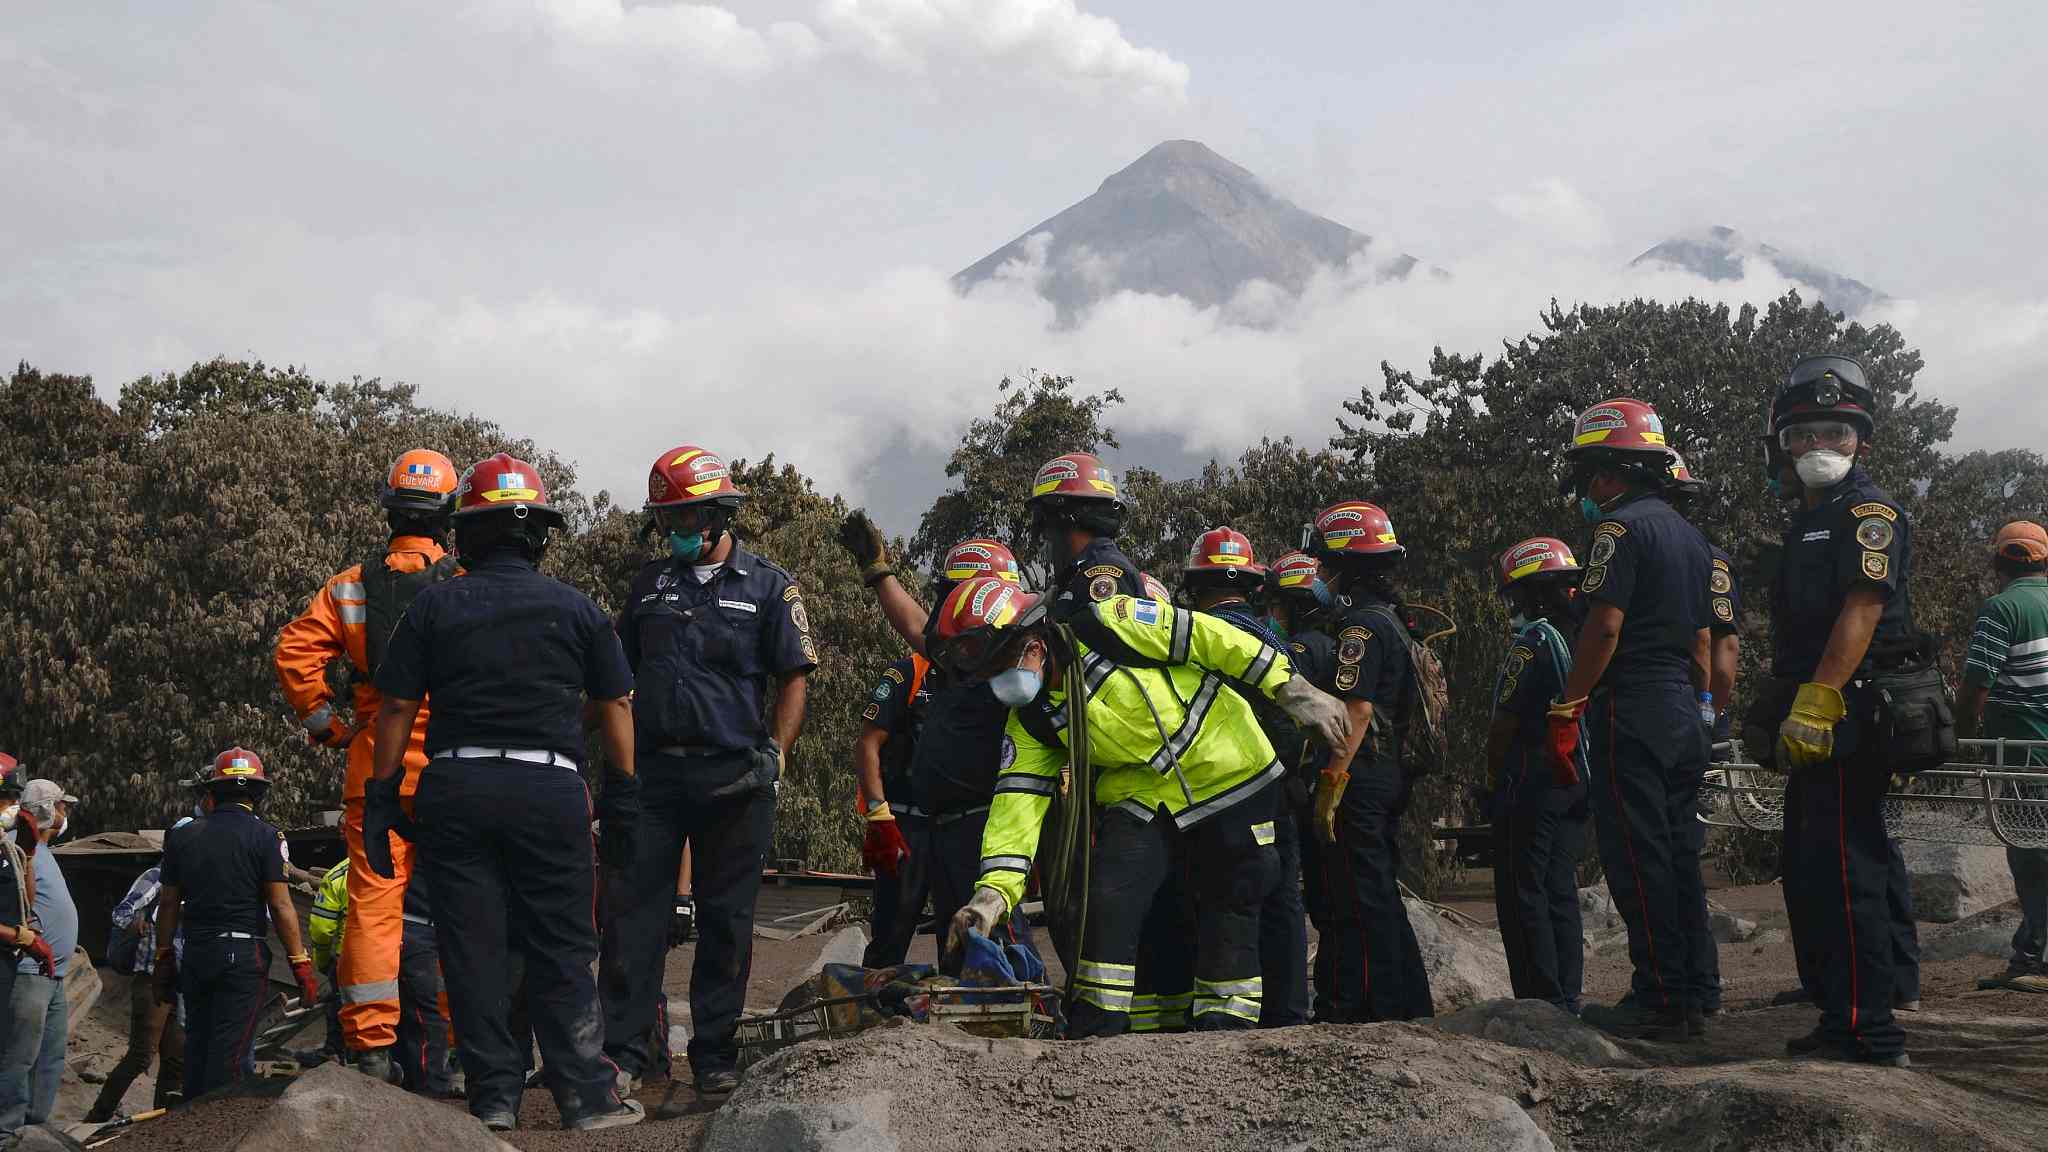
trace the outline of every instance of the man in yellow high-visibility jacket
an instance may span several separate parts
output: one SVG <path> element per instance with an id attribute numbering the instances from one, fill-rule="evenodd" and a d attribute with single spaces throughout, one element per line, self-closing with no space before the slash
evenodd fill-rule
<path id="1" fill-rule="evenodd" d="M 987 931 L 1017 905 L 1068 755 L 1069 709 L 1062 669 L 1073 663 L 1088 689 L 1085 717 L 1096 817 L 1087 901 L 1069 1018 L 1070 1036 L 1097 1036 L 1191 1024 L 1196 1029 L 1250 1028 L 1259 1020 L 1262 992 L 1258 947 L 1258 906 L 1274 870 L 1274 786 L 1284 774 L 1245 697 L 1257 692 L 1336 744 L 1346 736 L 1343 706 L 1296 674 L 1285 654 L 1228 624 L 1154 600 L 1119 596 L 1088 606 L 1067 621 L 1070 634 L 1052 628 L 1039 598 L 995 579 L 965 581 L 949 595 L 938 620 L 939 658 L 960 674 L 987 678 L 997 697 L 1011 706 L 1006 753 L 983 838 L 981 873 L 974 898 L 952 921 L 953 936 Z M 1149 917 L 1180 916 L 1193 970 L 1193 996 L 1184 1010 L 1168 980 L 1139 970 L 1139 944 Z"/>

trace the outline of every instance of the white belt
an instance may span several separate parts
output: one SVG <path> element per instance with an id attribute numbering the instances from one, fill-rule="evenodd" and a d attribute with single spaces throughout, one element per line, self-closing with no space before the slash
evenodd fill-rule
<path id="1" fill-rule="evenodd" d="M 445 749 L 435 754 L 435 758 L 478 759 L 499 758 L 546 765 L 558 765 L 573 771 L 580 771 L 577 762 L 573 759 L 547 750 L 496 748 L 464 746 L 451 749 Z"/>
<path id="2" fill-rule="evenodd" d="M 257 936 L 247 933 L 230 931 L 217 934 L 217 938 L 228 939 L 254 940 L 259 938 Z"/>

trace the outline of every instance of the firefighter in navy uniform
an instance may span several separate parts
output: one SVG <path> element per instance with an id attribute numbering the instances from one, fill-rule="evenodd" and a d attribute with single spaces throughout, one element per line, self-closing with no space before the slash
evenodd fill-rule
<path id="1" fill-rule="evenodd" d="M 885 668 L 862 712 L 863 726 L 854 748 L 859 801 L 866 824 L 862 851 L 864 863 L 875 873 L 870 942 L 861 961 L 865 968 L 885 968 L 903 964 L 930 892 L 926 851 L 913 850 L 912 844 L 927 844 L 925 813 L 913 803 L 910 776 L 911 761 L 931 700 L 928 663 L 921 655 L 893 661 Z"/>
<path id="2" fill-rule="evenodd" d="M 394 873 L 390 835 L 409 826 L 400 793 L 406 738 L 425 699 L 434 702 L 425 737 L 426 760 L 413 799 L 416 843 L 437 923 L 437 940 L 472 1113 L 494 1131 L 515 1128 L 524 1081 L 525 1041 L 515 1041 L 507 1010 L 514 994 L 508 954 L 523 961 L 525 1005 L 564 1127 L 582 1130 L 636 1124 L 644 1115 L 639 1102 L 619 1099 L 616 1070 L 600 1049 L 603 1021 L 593 969 L 597 960 L 596 889 L 584 725 L 590 715 L 601 730 L 608 772 L 597 809 L 606 860 L 630 858 L 639 820 L 631 709 L 632 678 L 612 623 L 591 599 L 538 571 L 551 531 L 564 525 L 533 465 L 500 452 L 470 467 L 461 477 L 452 524 L 465 575 L 420 590 L 394 630 L 376 685 L 384 700 L 377 719 L 374 772 L 365 788 L 364 843 L 366 866 L 387 878 Z M 653 889 L 664 908 L 674 869 Z"/>
<path id="3" fill-rule="evenodd" d="M 984 836 L 982 874 L 973 898 L 954 916 L 949 942 L 999 922 L 1018 905 L 1069 755 L 1068 666 L 1091 688 L 1084 707 L 1095 809 L 1085 921 L 1069 1011 L 1070 1036 L 1104 1036 L 1139 1030 L 1160 1007 L 1146 1004 L 1140 943 L 1166 903 L 1180 919 L 1179 949 L 1193 955 L 1194 994 L 1188 1014 L 1195 1030 L 1256 1027 L 1262 994 L 1257 943 L 1258 908 L 1272 873 L 1272 786 L 1284 775 L 1246 701 L 1257 695 L 1341 745 L 1347 736 L 1343 706 L 1301 679 L 1278 649 L 1220 621 L 1155 600 L 1119 596 L 1087 605 L 1071 618 L 1071 648 L 1038 598 L 984 577 L 956 587 L 939 611 L 938 659 L 966 679 L 985 679 L 1015 708 L 1005 730 L 1009 749 Z M 1177 877 L 1192 898 L 1184 903 L 1166 894 Z"/>
<path id="4" fill-rule="evenodd" d="M 1788 1042 L 1788 1050 L 1900 1067 L 1908 1063 L 1894 1005 L 1899 994 L 1901 950 L 1896 918 L 1902 902 L 1881 806 L 1890 780 L 1881 749 L 1869 743 L 1868 728 L 1877 704 L 1863 684 L 1873 650 L 1904 644 L 1914 635 L 1909 609 L 1910 525 L 1901 508 L 1858 464 L 1874 432 L 1875 396 L 1858 361 L 1842 356 L 1812 356 L 1794 365 L 1773 401 L 1772 424 L 1778 445 L 1797 473 L 1805 496 L 1784 536 L 1782 564 L 1773 588 L 1774 674 L 1780 689 L 1796 684 L 1776 734 L 1775 761 L 1788 775 L 1788 827 L 1799 831 L 1784 844 L 1787 912 L 1813 954 L 1808 973 L 1822 1017 L 1814 1032 Z"/>
<path id="5" fill-rule="evenodd" d="M 1040 540 L 1051 577 L 1049 609 L 1056 623 L 1118 595 L 1152 597 L 1139 570 L 1126 557 L 1116 540 L 1128 510 L 1108 469 L 1093 454 L 1075 453 L 1053 458 L 1037 472 L 1028 506 L 1034 535 Z"/>
<path id="6" fill-rule="evenodd" d="M 1487 746 L 1488 775 L 1495 784 L 1495 900 L 1515 997 L 1545 1000 L 1575 1014 L 1580 1010 L 1583 969 L 1583 937 L 1575 873 L 1583 851 L 1587 803 L 1583 748 L 1562 772 L 1549 753 L 1547 716 L 1550 700 L 1563 691 L 1571 669 L 1570 635 L 1578 630 L 1577 586 L 1582 569 L 1566 544 L 1554 538 L 1537 536 L 1510 547 L 1497 560 L 1498 589 L 1510 608 L 1514 639 L 1497 679 Z"/>
<path id="7" fill-rule="evenodd" d="M 1259 1023 L 1261 1027 L 1282 1027 L 1309 1023 L 1306 920 L 1303 902 L 1301 841 L 1284 786 L 1273 814 L 1272 840 L 1277 867 L 1259 909 L 1259 948 L 1263 995 Z M 1197 537 L 1181 574 L 1182 597 L 1198 611 L 1224 620 L 1277 651 L 1290 652 L 1290 644 L 1268 615 L 1254 608 L 1251 600 L 1270 576 L 1257 562 L 1249 538 L 1229 527 L 1219 527 Z M 1290 717 L 1262 698 L 1248 700 L 1281 765 L 1290 775 L 1302 759 L 1306 738 Z"/>
<path id="8" fill-rule="evenodd" d="M 647 508 L 669 546 L 669 555 L 642 567 L 616 625 L 638 686 L 633 707 L 645 816 L 629 895 L 606 940 L 606 1052 L 628 1077 L 647 1073 L 672 911 L 671 897 L 685 843 L 691 844 L 698 939 L 689 990 L 693 1031 L 687 1049 L 698 1092 L 708 1095 L 728 1094 L 737 1085 L 736 1031 L 751 968 L 754 912 L 772 835 L 777 787 L 785 757 L 802 728 L 808 675 L 818 658 L 800 590 L 785 570 L 737 545 L 728 528 L 743 497 L 721 458 L 694 445 L 682 445 L 659 456 L 650 469 Z"/>
<path id="9" fill-rule="evenodd" d="M 1288 656 L 1299 674 L 1324 692 L 1334 693 L 1336 641 L 1324 630 L 1336 607 L 1335 597 L 1321 577 L 1319 562 L 1305 552 L 1294 550 L 1283 553 L 1271 564 L 1261 599 L 1274 628 L 1288 640 Z M 1315 786 L 1325 752 L 1306 732 L 1299 761 L 1289 766 L 1281 797 L 1279 819 L 1291 820 L 1301 857 L 1302 902 L 1308 919 L 1320 936 L 1330 932 L 1326 874 L 1318 846 L 1314 807 Z M 1262 957 L 1283 944 L 1262 918 Z"/>
<path id="10" fill-rule="evenodd" d="M 934 661 L 924 676 L 930 702 L 911 757 L 909 800 L 924 813 L 921 839 L 914 821 L 905 842 L 914 861 L 921 856 L 939 933 L 972 895 L 979 870 L 982 837 L 996 783 L 1009 707 L 996 699 L 988 682 L 961 678 Z M 854 511 L 841 525 L 840 541 L 861 568 L 863 581 L 874 593 L 886 619 L 920 657 L 929 658 L 935 646 L 937 617 L 917 601 L 897 578 L 883 536 L 862 511 Z M 954 545 L 941 559 L 932 581 L 936 603 L 942 603 L 952 588 L 969 579 L 987 577 L 1021 588 L 1019 565 L 1009 548 L 993 539 L 975 538 Z M 1035 948 L 1028 922 L 1019 914 L 999 929 L 1005 937 Z M 941 949 L 941 964 L 951 965 Z"/>
<path id="11" fill-rule="evenodd" d="M 1314 812 L 1332 931 L 1320 942 L 1316 966 L 1316 1020 L 1343 1023 L 1426 1018 L 1433 1014 L 1431 994 L 1418 943 L 1400 895 L 1398 825 L 1408 803 L 1411 783 L 1401 763 L 1399 725 L 1413 703 L 1412 661 L 1392 573 L 1406 554 L 1385 511 L 1365 501 L 1344 501 L 1323 510 L 1308 529 L 1304 549 L 1317 556 L 1338 600 L 1333 688 L 1350 713 L 1349 745 L 1332 749 L 1318 780 Z"/>
<path id="12" fill-rule="evenodd" d="M 174 1007 L 182 995 L 186 1015 L 183 1099 L 189 1100 L 239 1081 L 252 1071 L 251 1037 L 267 999 L 271 957 L 266 938 L 273 927 L 283 945 L 304 1005 L 318 1000 L 317 980 L 286 882 L 284 840 L 278 830 L 255 815 L 269 784 L 258 755 L 236 746 L 217 755 L 205 780 L 211 804 L 204 817 L 174 829 L 167 837 L 162 862 L 153 972 L 157 1003 Z M 175 945 L 181 925 L 184 939 L 182 954 Z"/>
<path id="13" fill-rule="evenodd" d="M 1591 799 L 1603 867 L 1627 930 L 1633 971 L 1630 992 L 1614 1006 L 1587 1005 L 1586 1021 L 1618 1034 L 1673 1041 L 1704 1033 L 1702 950 L 1711 947 L 1699 855 L 1697 799 L 1709 748 L 1698 700 L 1707 683 L 1710 558 L 1705 539 L 1668 503 L 1669 457 L 1661 420 L 1647 403 L 1615 398 L 1581 412 L 1566 456 L 1569 484 L 1594 531 L 1580 588 L 1587 615 L 1575 642 L 1570 680 L 1547 714 L 1554 756 L 1565 761 L 1588 739 Z"/>

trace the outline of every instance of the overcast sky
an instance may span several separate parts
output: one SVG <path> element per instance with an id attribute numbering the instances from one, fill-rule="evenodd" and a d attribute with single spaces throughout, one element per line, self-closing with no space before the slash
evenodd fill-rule
<path id="1" fill-rule="evenodd" d="M 320 377 L 377 376 L 417 383 L 430 403 L 478 412 L 577 460 L 585 483 L 637 499 L 653 454 L 686 439 L 741 457 L 774 452 L 854 499 L 873 498 L 899 526 L 942 482 L 934 461 L 1006 371 L 1055 370 L 1133 398 L 1119 423 L 1186 452 L 1231 451 L 1261 431 L 1325 439 L 1338 405 L 1388 359 L 1418 368 L 1432 344 L 1477 351 L 1530 329 L 1547 299 L 1603 301 L 1639 293 L 1766 297 L 1779 287 L 1763 272 L 1731 287 L 1621 270 L 1629 258 L 1670 234 L 1722 222 L 1872 284 L 1896 298 L 1886 313 L 1928 357 L 1925 388 L 1963 406 L 1962 447 L 2041 446 L 2048 424 L 2048 243 L 2038 219 L 2048 175 L 2048 82 L 2032 53 L 2048 36 L 2041 4 L 1561 4 L 1196 3 L 1185 0 L 731 0 L 730 5 L 572 0 L 136 3 L 11 4 L 0 43 L 0 356 L 118 383 L 220 354 L 299 364 Z M 1333 276 L 1250 331 L 1176 300 L 1118 298 L 1064 331 L 1024 285 L 994 285 L 959 299 L 944 278 L 1077 199 L 1161 139 L 1199 138 L 1299 203 L 1456 273 L 1451 281 L 1363 287 Z"/>

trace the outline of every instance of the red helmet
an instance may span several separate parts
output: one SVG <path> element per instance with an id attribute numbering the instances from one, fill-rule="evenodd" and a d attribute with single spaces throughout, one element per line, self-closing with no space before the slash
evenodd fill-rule
<path id="1" fill-rule="evenodd" d="M 939 565 L 938 578 L 950 582 L 960 582 L 983 576 L 991 576 L 1012 584 L 1022 583 L 1019 565 L 1010 549 L 999 541 L 987 538 L 975 538 L 957 544 L 947 551 Z"/>
<path id="2" fill-rule="evenodd" d="M 1580 566 L 1570 549 L 1563 541 L 1552 537 L 1535 537 L 1523 541 L 1504 551 L 1497 559 L 1498 586 L 1503 589 L 1522 580 L 1552 573 L 1579 573 Z"/>
<path id="3" fill-rule="evenodd" d="M 1578 416 L 1574 428 L 1572 445 L 1564 451 L 1567 458 L 1653 454 L 1660 465 L 1668 451 L 1663 422 L 1650 405 L 1634 399 L 1617 398 L 1608 400 L 1587 409 Z"/>
<path id="4" fill-rule="evenodd" d="M 1047 516 L 1068 520 L 1079 526 L 1099 533 L 1112 535 L 1121 529 L 1126 507 L 1111 472 L 1096 456 L 1086 453 L 1071 453 L 1057 457 L 1043 465 L 1036 475 L 1027 505 L 1032 509 L 1035 522 Z"/>
<path id="5" fill-rule="evenodd" d="M 1362 501 L 1343 501 L 1324 509 L 1304 531 L 1302 545 L 1304 551 L 1316 556 L 1370 556 L 1389 555 L 1397 558 L 1405 555 L 1405 548 L 1399 543 L 1388 515 L 1376 505 Z"/>
<path id="6" fill-rule="evenodd" d="M 242 786 L 255 785 L 267 786 L 269 782 L 262 762 L 256 753 L 237 746 L 222 752 L 214 760 L 206 779 L 209 785 L 230 784 Z"/>
<path id="7" fill-rule="evenodd" d="M 1184 587 L 1194 583 L 1226 583 L 1256 586 L 1266 577 L 1266 569 L 1256 561 L 1253 549 L 1247 537 L 1231 528 L 1224 526 L 1209 530 L 1198 537 L 1191 548 L 1181 579 Z"/>
<path id="8" fill-rule="evenodd" d="M 648 494 L 645 507 L 650 509 L 679 507 L 709 503 L 736 509 L 747 495 L 732 483 L 729 469 L 721 457 L 698 446 L 685 444 L 663 453 L 651 467 L 648 480 Z"/>
<path id="9" fill-rule="evenodd" d="M 24 783 L 22 778 L 25 774 L 21 769 L 15 757 L 0 751 L 0 794 L 16 794 L 22 790 Z"/>
<path id="10" fill-rule="evenodd" d="M 1695 497 L 1705 493 L 1711 487 L 1710 483 L 1694 476 L 1682 454 L 1674 450 L 1669 450 L 1668 475 L 1673 489 L 1678 496 Z"/>
<path id="11" fill-rule="evenodd" d="M 447 514 L 453 506 L 458 481 L 457 470 L 447 456 L 431 449 L 415 448 L 402 453 L 391 466 L 379 504 L 386 509 L 434 515 Z"/>
<path id="12" fill-rule="evenodd" d="M 1315 558 L 1300 550 L 1292 550 L 1282 554 L 1269 569 L 1268 589 L 1281 593 L 1314 595 L 1314 587 L 1320 576 L 1320 566 Z"/>
<path id="13" fill-rule="evenodd" d="M 472 465 L 462 474 L 454 517 L 459 518 L 479 514 L 507 510 L 522 519 L 532 513 L 539 513 L 542 522 L 559 526 L 566 522 L 561 513 L 550 505 L 542 476 L 536 467 L 501 451 Z"/>
<path id="14" fill-rule="evenodd" d="M 987 671 L 1006 647 L 1005 629 L 1017 635 L 1044 618 L 1040 597 L 998 577 L 978 576 L 956 585 L 940 605 L 933 656 L 935 660 L 956 673 L 972 675 Z"/>

